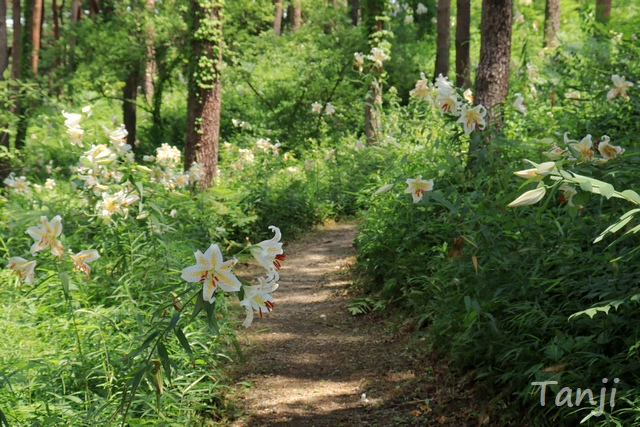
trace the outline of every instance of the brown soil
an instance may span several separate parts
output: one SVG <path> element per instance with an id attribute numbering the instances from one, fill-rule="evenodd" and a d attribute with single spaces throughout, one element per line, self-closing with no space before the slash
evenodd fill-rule
<path id="1" fill-rule="evenodd" d="M 436 360 L 424 352 L 425 342 L 415 338 L 412 328 L 378 316 L 352 316 L 345 307 L 354 295 L 352 268 L 355 262 L 355 252 L 352 243 L 357 231 L 355 222 L 328 224 L 285 247 L 286 260 L 280 272 L 280 287 L 274 294 L 276 305 L 273 312 L 255 320 L 244 337 L 239 337 L 248 361 L 236 366 L 235 379 L 240 384 L 251 383 L 236 397 L 244 415 L 230 425 L 234 427 L 265 426 L 284 426 L 305 427 L 436 425 L 470 426 L 487 425 L 489 421 L 478 400 L 482 391 L 452 377 L 445 363 Z M 239 275 L 250 275 L 251 271 L 245 271 Z"/>

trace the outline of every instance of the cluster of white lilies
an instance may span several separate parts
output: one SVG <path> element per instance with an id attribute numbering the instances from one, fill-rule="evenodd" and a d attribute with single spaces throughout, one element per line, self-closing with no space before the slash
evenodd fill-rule
<path id="1" fill-rule="evenodd" d="M 246 309 L 246 317 L 242 326 L 249 327 L 253 320 L 255 311 L 262 315 L 271 311 L 274 306 L 274 297 L 270 294 L 278 288 L 279 275 L 277 270 L 281 267 L 280 261 L 285 259 L 282 248 L 280 229 L 272 225 L 270 228 L 275 234 L 272 239 L 263 241 L 249 248 L 251 253 L 259 264 L 266 269 L 266 276 L 258 278 L 258 285 L 243 285 L 239 279 L 233 274 L 232 269 L 237 263 L 236 257 L 225 262 L 218 244 L 212 244 L 204 254 L 199 250 L 195 252 L 196 264 L 182 270 L 182 278 L 189 282 L 198 282 L 203 284 L 203 300 L 211 303 L 215 301 L 215 291 L 238 292 L 243 290 L 244 298 L 239 303 Z"/>
<path id="2" fill-rule="evenodd" d="M 31 226 L 25 231 L 36 241 L 29 250 L 33 256 L 38 252 L 47 248 L 51 250 L 52 254 L 62 259 L 65 253 L 63 245 L 58 239 L 62 232 L 62 221 L 60 215 L 56 215 L 50 222 L 46 216 L 41 216 L 39 226 Z M 36 263 L 35 259 L 30 261 L 20 257 L 11 257 L 8 261 L 8 268 L 12 270 L 27 284 L 33 285 L 34 281 Z M 76 270 L 84 273 L 88 276 L 92 270 L 87 263 L 97 260 L 100 256 L 95 249 L 90 249 L 81 251 L 75 254 L 70 253 L 69 255 L 74 264 Z"/>
<path id="3" fill-rule="evenodd" d="M 534 166 L 533 168 L 515 172 L 515 176 L 540 183 L 537 188 L 526 192 L 507 206 L 513 207 L 529 205 L 537 203 L 545 196 L 547 189 L 543 182 L 544 178 L 548 176 L 554 181 L 563 181 L 558 189 L 562 192 L 561 201 L 566 202 L 568 206 L 574 206 L 572 199 L 578 193 L 574 184 L 582 184 L 584 177 L 564 171 L 557 166 L 563 162 L 578 163 L 588 163 L 600 165 L 614 159 L 625 152 L 624 148 L 610 144 L 610 137 L 606 135 L 602 136 L 600 141 L 596 141 L 595 148 L 590 133 L 580 141 L 568 139 L 569 132 L 564 134 L 564 141 L 567 146 L 563 149 L 554 143 L 551 149 L 543 154 L 553 160 L 539 164 L 526 160 Z M 594 147 L 601 156 L 597 157 Z M 590 182 L 595 182 L 599 185 L 598 181 L 590 180 Z M 587 188 L 593 188 L 590 183 Z"/>
<path id="4" fill-rule="evenodd" d="M 466 134 L 470 134 L 476 129 L 483 130 L 486 126 L 485 116 L 487 112 L 485 107 L 481 105 L 471 106 L 473 102 L 473 96 L 469 88 L 463 93 L 463 97 L 468 102 L 462 102 L 456 90 L 450 83 L 447 78 L 440 74 L 434 83 L 427 79 L 423 72 L 421 74 L 421 79 L 417 81 L 415 88 L 410 94 L 421 100 L 426 100 L 433 106 L 437 106 L 441 114 L 449 114 L 458 117 L 457 123 L 461 123 Z"/>

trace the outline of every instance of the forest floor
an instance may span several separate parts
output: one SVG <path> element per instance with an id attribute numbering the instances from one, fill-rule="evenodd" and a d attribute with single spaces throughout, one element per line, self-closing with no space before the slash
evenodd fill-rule
<path id="1" fill-rule="evenodd" d="M 346 308 L 350 299 L 358 295 L 354 282 L 355 251 L 352 244 L 357 232 L 357 223 L 353 222 L 328 223 L 284 247 L 286 259 L 280 273 L 280 287 L 275 293 L 276 309 L 262 319 L 256 319 L 245 335 L 239 337 L 247 361 L 235 366 L 232 374 L 238 384 L 235 398 L 241 416 L 229 425 L 233 427 L 271 426 L 320 427 L 439 425 L 474 426 L 494 424 L 485 413 L 486 401 L 482 396 L 486 391 L 452 375 L 445 362 L 425 352 L 426 341 L 417 338 L 411 325 L 399 323 L 397 319 L 370 315 L 352 316 Z M 238 276 L 250 276 L 252 271 L 245 268 Z"/>

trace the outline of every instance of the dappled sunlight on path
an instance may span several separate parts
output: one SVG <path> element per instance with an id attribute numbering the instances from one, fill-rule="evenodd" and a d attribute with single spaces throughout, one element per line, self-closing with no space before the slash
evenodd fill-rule
<path id="1" fill-rule="evenodd" d="M 245 415 L 233 423 L 233 427 L 266 426 L 356 426 L 423 425 L 431 409 L 424 405 L 425 396 L 435 397 L 435 376 L 431 382 L 423 375 L 416 375 L 409 345 L 409 334 L 402 334 L 385 321 L 368 316 L 352 317 L 346 309 L 347 296 L 353 277 L 350 268 L 355 264 L 355 252 L 352 243 L 357 233 L 355 222 L 330 224 L 285 247 L 286 261 L 280 272 L 280 286 L 276 294 L 275 310 L 253 324 L 244 338 L 240 337 L 248 359 L 247 364 L 237 366 L 236 381 L 252 384 L 238 399 Z M 240 271 L 239 275 L 250 276 L 251 270 Z M 458 420 L 456 426 L 465 425 Z"/>

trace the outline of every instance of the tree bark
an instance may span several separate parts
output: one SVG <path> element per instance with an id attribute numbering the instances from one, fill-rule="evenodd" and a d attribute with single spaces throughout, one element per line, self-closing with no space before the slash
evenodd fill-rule
<path id="1" fill-rule="evenodd" d="M 300 0 L 293 0 L 291 8 L 291 27 L 294 32 L 298 31 L 300 29 L 302 20 L 302 11 L 300 3 Z"/>
<path id="2" fill-rule="evenodd" d="M 273 25 L 274 33 L 278 36 L 282 35 L 281 34 L 282 20 L 283 14 L 283 0 L 272 0 L 276 7 Z"/>
<path id="3" fill-rule="evenodd" d="M 449 68 L 450 52 L 450 0 L 438 0 L 437 19 L 437 40 L 435 69 L 434 78 L 441 74 L 447 76 Z"/>
<path id="4" fill-rule="evenodd" d="M 349 1 L 350 5 L 350 14 L 351 22 L 353 26 L 357 26 L 358 25 L 359 5 L 359 0 L 351 0 Z"/>
<path id="5" fill-rule="evenodd" d="M 52 0 L 53 23 L 54 34 L 54 38 L 56 41 L 60 39 L 60 21 L 58 8 L 57 4 L 57 0 Z"/>
<path id="6" fill-rule="evenodd" d="M 499 112 L 492 107 L 505 100 L 508 93 L 512 21 L 512 0 L 483 0 L 482 6 L 481 29 L 481 42 L 480 57 L 476 77 L 476 90 L 475 103 L 483 105 L 488 111 L 489 120 L 499 119 Z"/>
<path id="7" fill-rule="evenodd" d="M 471 69 L 470 60 L 470 0 L 457 0 L 456 36 L 456 86 L 463 88 L 471 88 L 470 67 Z"/>
<path id="8" fill-rule="evenodd" d="M 125 82 L 125 85 L 123 89 L 123 122 L 128 133 L 127 138 L 127 143 L 130 144 L 132 148 L 135 147 L 137 114 L 136 107 L 138 80 L 138 71 L 135 67 L 130 73 Z"/>
<path id="9" fill-rule="evenodd" d="M 80 0 L 72 0 L 71 11 L 71 24 L 72 32 L 76 30 L 77 23 L 80 18 L 81 11 L 80 6 Z M 69 66 L 72 73 L 75 69 L 75 53 L 76 37 L 73 33 L 70 38 L 69 45 L 70 52 L 69 57 Z"/>
<path id="10" fill-rule="evenodd" d="M 43 17 L 43 0 L 33 0 L 33 9 L 31 35 L 31 70 L 34 75 L 38 74 L 39 54 L 41 39 L 41 32 Z"/>
<path id="11" fill-rule="evenodd" d="M 154 96 L 154 82 L 157 68 L 156 64 L 154 43 L 155 39 L 155 31 L 153 25 L 149 23 L 146 29 L 146 46 L 147 54 L 145 62 L 145 68 L 142 80 L 142 85 L 143 91 L 146 96 L 147 101 L 151 104 Z M 155 6 L 155 0 L 146 0 L 146 7 L 149 14 L 154 14 Z"/>
<path id="12" fill-rule="evenodd" d="M 202 0 L 191 0 L 192 6 L 195 16 L 193 22 L 193 54 L 189 88 L 187 111 L 187 125 L 185 147 L 185 171 L 197 159 L 205 171 L 205 177 L 200 183 L 201 187 L 209 187 L 217 172 L 221 103 L 222 31 L 222 5 L 217 0 L 207 7 L 202 7 Z M 212 30 L 198 37 L 198 29 L 204 24 Z M 207 72 L 197 69 L 198 64 L 208 64 Z"/>
<path id="13" fill-rule="evenodd" d="M 544 38 L 543 47 L 552 47 L 557 45 L 556 34 L 559 30 L 560 26 L 560 0 L 546 0 L 544 34 Z"/>
<path id="14" fill-rule="evenodd" d="M 99 0 L 90 0 L 89 18 L 90 17 L 91 18 L 95 17 L 99 12 L 100 9 Z"/>
<path id="15" fill-rule="evenodd" d="M 612 6 L 611 0 L 596 0 L 596 21 L 604 24 L 608 23 Z"/>
<path id="16" fill-rule="evenodd" d="M 3 80 L 3 72 L 7 69 L 8 65 L 8 55 L 7 28 L 6 24 L 7 4 L 4 0 L 0 0 L 0 80 Z"/>
<path id="17" fill-rule="evenodd" d="M 11 79 L 19 79 L 21 75 L 21 1 L 19 0 L 13 0 L 13 8 L 12 12 L 13 28 L 12 56 Z"/>

